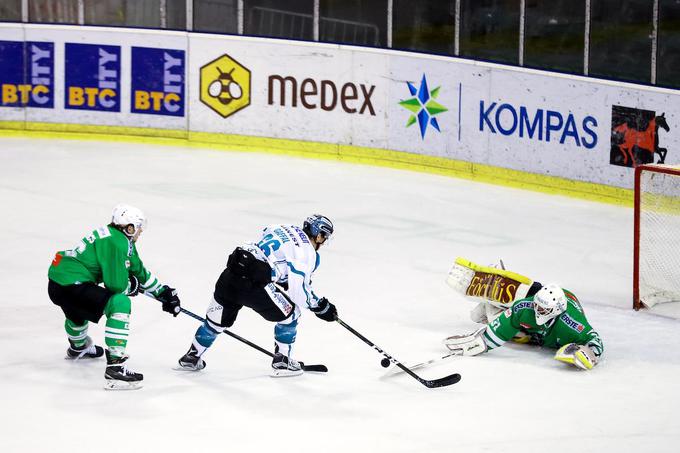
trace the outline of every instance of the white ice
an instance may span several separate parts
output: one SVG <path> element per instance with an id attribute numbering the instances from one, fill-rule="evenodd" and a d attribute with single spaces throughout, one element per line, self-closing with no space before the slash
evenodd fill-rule
<path id="1" fill-rule="evenodd" d="M 203 451 L 254 452 L 544 452 L 677 452 L 680 439 L 680 321 L 631 310 L 632 209 L 413 172 L 282 156 L 115 143 L 3 138 L 0 148 L 0 289 L 0 450 L 4 452 L 196 452 Z M 541 281 L 556 281 L 576 293 L 605 342 L 606 359 L 591 372 L 582 372 L 552 360 L 552 351 L 513 344 L 479 357 L 459 358 L 419 371 L 427 379 L 461 372 L 460 384 L 431 390 L 406 375 L 384 378 L 378 354 L 336 323 L 326 323 L 305 312 L 298 333 L 297 358 L 329 366 L 329 374 L 272 379 L 267 356 L 223 335 L 205 357 L 209 366 L 201 373 L 180 373 L 172 368 L 189 345 L 198 323 L 184 314 L 172 319 L 154 300 L 138 296 L 134 301 L 129 345 L 130 367 L 144 373 L 144 389 L 126 392 L 103 391 L 104 360 L 76 363 L 62 359 L 67 346 L 61 311 L 48 300 L 46 271 L 55 251 L 69 248 L 93 228 L 108 222 L 112 207 L 122 201 L 144 209 L 150 222 L 137 246 L 147 267 L 179 291 L 184 307 L 203 316 L 229 252 L 241 241 L 255 239 L 261 227 L 276 222 L 299 223 L 307 214 L 320 212 L 334 219 L 337 234 L 330 246 L 321 249 L 322 263 L 313 280 L 316 292 L 337 304 L 341 318 L 404 363 L 420 362 L 443 353 L 442 338 L 475 329 L 467 314 L 472 304 L 453 293 L 443 281 L 456 255 L 487 265 L 502 257 L 507 267 Z M 232 331 L 268 348 L 273 348 L 273 325 L 244 308 Z M 90 327 L 91 337 L 103 343 L 103 321 Z"/>

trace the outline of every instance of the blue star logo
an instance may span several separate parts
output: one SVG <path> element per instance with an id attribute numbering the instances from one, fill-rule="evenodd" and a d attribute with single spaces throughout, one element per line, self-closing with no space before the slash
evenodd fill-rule
<path id="1" fill-rule="evenodd" d="M 431 126 L 439 132 L 441 132 L 438 122 L 435 116 L 449 110 L 435 100 L 440 92 L 440 86 L 430 91 L 425 74 L 424 73 L 419 88 L 416 88 L 411 82 L 407 82 L 408 89 L 413 97 L 409 99 L 399 102 L 400 105 L 408 110 L 412 113 L 407 122 L 406 128 L 417 122 L 420 128 L 421 138 L 424 139 L 428 126 Z"/>

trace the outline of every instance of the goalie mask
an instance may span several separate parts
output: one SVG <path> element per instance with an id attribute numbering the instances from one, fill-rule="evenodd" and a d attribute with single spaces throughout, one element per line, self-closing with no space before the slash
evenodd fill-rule
<path id="1" fill-rule="evenodd" d="M 141 233 L 146 227 L 147 221 L 143 212 L 139 209 L 129 205 L 123 204 L 119 204 L 113 209 L 111 224 L 119 229 L 129 238 L 136 241 Z"/>
<path id="2" fill-rule="evenodd" d="M 315 214 L 306 218 L 303 224 L 303 231 L 311 238 L 316 240 L 317 237 L 320 233 L 324 239 L 324 243 L 331 239 L 334 229 L 333 224 L 330 219 L 322 215 Z"/>
<path id="3" fill-rule="evenodd" d="M 561 287 L 556 284 L 546 284 L 536 294 L 534 297 L 534 307 L 536 322 L 538 325 L 542 325 L 566 311 L 567 305 L 566 297 Z"/>

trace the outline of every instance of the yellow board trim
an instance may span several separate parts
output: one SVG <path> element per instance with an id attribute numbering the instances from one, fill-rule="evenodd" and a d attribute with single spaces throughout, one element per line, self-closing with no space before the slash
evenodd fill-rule
<path id="1" fill-rule="evenodd" d="M 457 257 L 455 260 L 455 263 L 473 270 L 477 272 L 499 275 L 516 281 L 528 285 L 532 285 L 533 281 L 527 277 L 520 274 L 514 272 L 496 268 L 484 266 L 479 265 L 471 261 L 461 257 Z"/>
<path id="2" fill-rule="evenodd" d="M 680 197 L 675 194 L 665 195 L 667 194 L 658 194 L 651 192 L 642 192 L 641 195 L 640 205 L 644 210 L 646 216 L 650 216 L 650 213 L 665 214 L 669 214 L 677 216 L 680 212 Z"/>
<path id="3" fill-rule="evenodd" d="M 415 171 L 459 178 L 480 182 L 624 206 L 633 206 L 633 190 L 551 176 L 543 175 L 433 156 L 374 148 L 285 139 L 268 138 L 229 134 L 132 127 L 13 121 L 0 121 L 0 137 L 29 137 L 33 138 L 114 141 L 202 148 L 227 151 L 260 152 L 362 164 Z"/>

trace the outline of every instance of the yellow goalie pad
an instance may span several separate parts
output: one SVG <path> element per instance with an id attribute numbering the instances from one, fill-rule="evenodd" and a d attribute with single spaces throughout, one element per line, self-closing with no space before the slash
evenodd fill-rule
<path id="1" fill-rule="evenodd" d="M 462 257 L 457 257 L 449 272 L 446 283 L 455 290 L 470 298 L 486 301 L 500 308 L 506 308 L 519 299 L 525 298 L 534 280 L 523 275 L 510 271 L 489 266 L 482 266 Z"/>
<path id="2" fill-rule="evenodd" d="M 471 261 L 461 257 L 457 257 L 454 264 L 462 265 L 479 273 L 486 274 L 492 274 L 501 276 L 530 286 L 533 282 L 530 278 L 514 272 L 489 266 L 481 266 Z"/>

